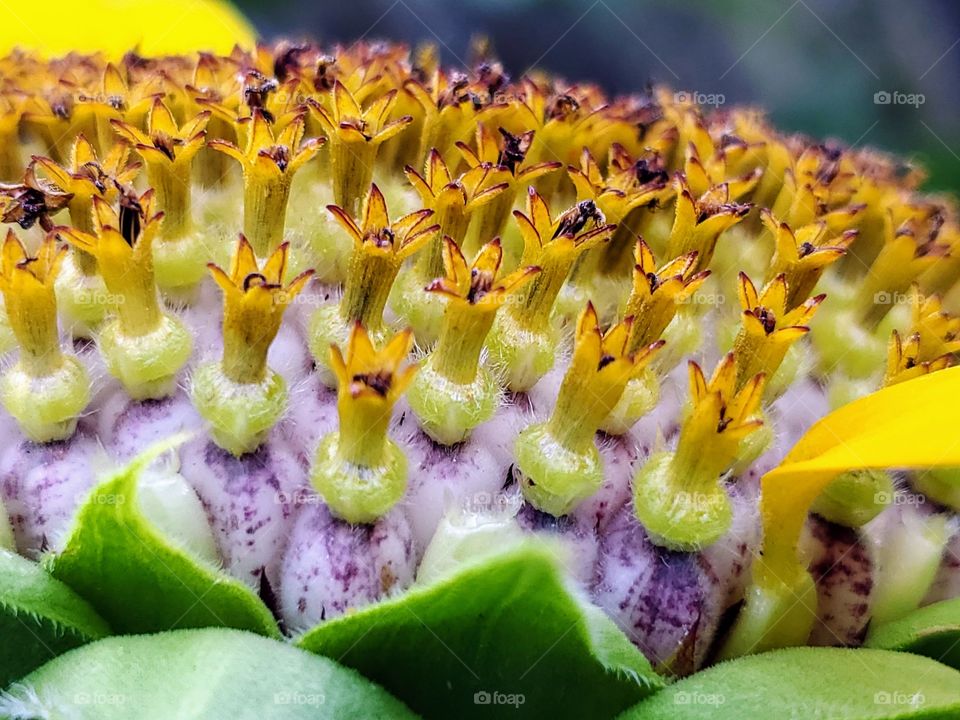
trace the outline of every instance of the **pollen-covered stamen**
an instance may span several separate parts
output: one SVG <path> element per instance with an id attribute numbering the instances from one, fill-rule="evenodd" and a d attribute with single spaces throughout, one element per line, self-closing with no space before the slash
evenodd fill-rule
<path id="1" fill-rule="evenodd" d="M 414 342 L 411 330 L 403 331 L 385 343 L 382 350 L 377 351 L 362 325 L 354 324 L 345 354 L 335 345 L 330 348 L 330 365 L 337 377 L 339 429 L 323 438 L 317 451 L 311 471 L 311 482 L 335 514 L 351 523 L 372 523 L 392 508 L 403 497 L 407 480 L 407 463 L 403 452 L 387 435 L 393 406 L 414 377 L 418 367 L 404 364 Z"/>
<path id="2" fill-rule="evenodd" d="M 424 206 L 434 211 L 436 221 L 440 227 L 439 235 L 426 249 L 418 261 L 416 270 L 422 284 L 441 275 L 444 269 L 441 237 L 450 237 L 458 246 L 463 243 L 473 214 L 478 210 L 494 200 L 508 189 L 508 183 L 504 181 L 489 183 L 492 170 L 489 166 L 477 165 L 459 177 L 453 178 L 439 151 L 432 149 L 429 154 L 423 176 L 411 167 L 405 168 L 405 174 L 419 195 Z"/>
<path id="3" fill-rule="evenodd" d="M 344 344 L 353 325 L 360 322 L 376 341 L 381 340 L 385 330 L 383 315 L 386 303 L 398 272 L 404 261 L 430 242 L 440 227 L 432 223 L 433 213 L 429 210 L 420 210 L 390 222 L 384 196 L 376 185 L 371 185 L 363 210 L 363 221 L 359 223 L 341 207 L 330 205 L 327 209 L 351 238 L 353 245 L 341 299 L 337 305 L 320 307 L 311 318 L 309 332 L 310 346 L 323 380 L 332 385 L 336 379 L 326 370 L 330 344 Z"/>
<path id="4" fill-rule="evenodd" d="M 349 265 L 340 308 L 344 321 L 361 323 L 370 333 L 379 334 L 383 325 L 383 313 L 389 293 L 401 264 L 434 238 L 441 228 L 433 222 L 433 212 L 428 209 L 409 214 L 391 224 L 383 195 L 376 185 L 372 185 L 366 200 L 362 226 L 358 226 L 342 207 L 329 206 L 329 210 L 354 241 L 354 249 Z"/>
<path id="5" fill-rule="evenodd" d="M 710 274 L 710 270 L 694 271 L 697 264 L 697 252 L 693 251 L 673 259 L 658 269 L 653 253 L 647 244 L 641 239 L 636 242 L 634 275 L 632 289 L 626 305 L 625 314 L 634 318 L 628 341 L 628 349 L 633 352 L 658 340 L 672 320 L 681 306 L 688 302 Z"/>
<path id="6" fill-rule="evenodd" d="M 0 283 L 8 319 L 20 347 L 19 361 L 30 374 L 38 377 L 48 374 L 60 366 L 63 360 L 57 327 L 56 300 L 53 288 L 65 249 L 59 248 L 52 237 L 46 239 L 35 257 L 30 256 L 13 231 L 9 229 L 3 244 L 0 268 Z"/>
<path id="7" fill-rule="evenodd" d="M 514 446 L 522 491 L 527 500 L 540 510 L 556 516 L 567 514 L 581 501 L 595 492 L 603 483 L 604 471 L 594 438 L 603 421 L 617 404 L 629 380 L 647 364 L 662 345 L 662 341 L 634 353 L 628 352 L 626 347 L 632 317 L 602 333 L 593 305 L 589 303 L 578 319 L 572 361 L 563 379 L 552 414 L 546 422 L 533 424 L 520 433 Z"/>
<path id="8" fill-rule="evenodd" d="M 606 222 L 603 214 L 592 200 L 581 201 L 556 218 L 551 218 L 549 207 L 532 186 L 528 191 L 526 213 L 514 212 L 524 244 L 521 264 L 539 266 L 542 270 L 521 292 L 517 301 L 509 306 L 508 312 L 529 329 L 545 326 L 548 322 L 556 299 L 572 267 L 581 253 L 608 240 L 615 231 L 615 226 Z"/>
<path id="9" fill-rule="evenodd" d="M 330 165 L 335 202 L 353 215 L 358 215 L 363 194 L 371 182 L 379 146 L 405 129 L 414 120 L 410 115 L 393 120 L 389 120 L 397 95 L 397 90 L 392 90 L 382 95 L 364 110 L 352 92 L 337 79 L 329 96 L 329 104 L 324 105 L 314 99 L 308 101 L 309 108 L 320 123 L 329 139 Z"/>
<path id="10" fill-rule="evenodd" d="M 748 204 L 730 202 L 730 187 L 725 183 L 711 188 L 698 198 L 693 195 L 684 176 L 680 174 L 677 178 L 677 196 L 674 222 L 667 243 L 667 255 L 674 257 L 697 251 L 696 269 L 708 267 L 713 256 L 717 242 L 721 234 L 741 221 L 747 214 L 752 206 Z"/>
<path id="11" fill-rule="evenodd" d="M 759 415 L 765 377 L 762 373 L 754 376 L 737 390 L 737 362 L 733 353 L 729 353 L 720 362 L 708 384 L 697 363 L 690 362 L 690 389 L 692 408 L 682 424 L 675 451 L 653 455 L 637 473 L 634 483 L 634 512 L 656 543 L 674 549 L 687 551 L 699 549 L 714 542 L 728 530 L 732 518 L 730 501 L 720 479 L 737 459 L 743 440 L 762 425 Z"/>
<path id="12" fill-rule="evenodd" d="M 498 279 L 503 254 L 499 241 L 495 239 L 482 248 L 471 269 L 456 244 L 450 238 L 444 238 L 444 253 L 445 277 L 436 280 L 427 287 L 428 292 L 441 294 L 447 300 L 438 342 L 431 352 L 410 392 L 410 403 L 425 432 L 438 442 L 452 444 L 464 440 L 472 429 L 492 416 L 496 409 L 500 391 L 498 383 L 489 370 L 480 366 L 481 352 L 499 308 L 541 270 L 537 267 L 528 266 Z"/>
<path id="13" fill-rule="evenodd" d="M 741 272 L 739 276 L 738 295 L 742 311 L 742 325 L 734 344 L 737 361 L 737 390 L 741 388 L 759 373 L 773 379 L 791 345 L 809 332 L 809 323 L 826 295 L 819 295 L 809 299 L 793 309 L 788 309 L 787 302 L 789 291 L 785 275 L 780 273 L 758 293 L 753 283 L 746 274 Z"/>
<path id="14" fill-rule="evenodd" d="M 486 239 L 500 235 L 504 230 L 521 188 L 528 187 L 536 180 L 561 168 L 562 164 L 555 161 L 532 164 L 525 161 L 534 138 L 534 131 L 528 131 L 519 135 L 514 135 L 502 127 L 498 129 L 501 139 L 500 144 L 485 124 L 478 123 L 476 133 L 476 150 L 462 142 L 455 143 L 470 168 L 483 167 L 490 170 L 483 183 L 483 189 L 505 183 L 505 189 L 479 211 L 463 244 L 464 253 L 469 256 L 474 254 Z M 518 248 L 513 254 L 515 262 L 521 253 Z"/>
<path id="15" fill-rule="evenodd" d="M 284 286 L 283 281 L 288 259 L 289 245 L 283 242 L 260 266 L 249 242 L 242 235 L 232 260 L 229 274 L 215 264 L 208 265 L 211 274 L 224 294 L 223 349 L 222 368 L 225 376 L 236 383 L 257 383 L 262 381 L 267 371 L 267 353 L 279 330 L 284 312 L 306 285 L 313 273 L 307 270 Z"/>
<path id="16" fill-rule="evenodd" d="M 227 154 L 242 165 L 244 181 L 244 233 L 259 257 L 268 257 L 283 241 L 286 211 L 293 176 L 305 163 L 315 156 L 325 139 L 315 138 L 304 140 L 304 114 L 296 114 L 281 130 L 269 123 L 261 110 L 254 108 L 251 117 L 240 122 L 251 125 L 245 132 L 246 142 L 242 150 L 228 141 L 217 139 L 209 141 L 209 146 Z"/>
<path id="17" fill-rule="evenodd" d="M 86 372 L 76 358 L 63 352 L 60 345 L 57 323 L 57 308 L 54 284 L 65 253 L 50 235 L 44 240 L 35 256 L 30 255 L 12 231 L 8 231 L 0 256 L 0 286 L 7 317 L 20 349 L 17 362 L 6 370 L 0 380 L 0 401 L 18 422 L 26 436 L 38 443 L 64 439 L 73 433 L 77 418 L 89 401 L 90 385 Z"/>
<path id="18" fill-rule="evenodd" d="M 123 143 L 116 143 L 101 161 L 94 148 L 83 135 L 79 135 L 71 148 L 67 162 L 62 165 L 49 158 L 34 156 L 32 160 L 36 172 L 40 172 L 40 178 L 47 181 L 71 196 L 67 205 L 72 226 L 84 232 L 93 232 L 92 198 L 97 195 L 111 203 L 116 197 L 118 185 L 127 185 L 133 181 L 140 169 L 139 164 L 131 162 L 129 148 Z M 95 272 L 95 263 L 90 266 L 90 272 Z"/>
<path id="19" fill-rule="evenodd" d="M 768 270 L 768 281 L 781 274 L 785 277 L 788 290 L 786 305 L 787 310 L 791 310 L 809 298 L 826 268 L 845 255 L 849 247 L 857 237 L 858 231 L 853 229 L 847 230 L 838 235 L 831 232 L 826 222 L 821 221 L 800 227 L 794 232 L 787 223 L 779 222 L 770 211 L 763 209 L 760 214 L 761 220 L 774 239 L 774 254 Z"/>
<path id="20" fill-rule="evenodd" d="M 790 159 L 782 175 L 783 183 L 778 194 L 769 207 L 774 216 L 794 228 L 802 227 L 823 218 L 835 233 L 847 229 L 861 208 L 854 203 L 860 180 L 853 157 L 839 148 L 823 145 L 811 145 L 803 150 L 796 159 Z"/>

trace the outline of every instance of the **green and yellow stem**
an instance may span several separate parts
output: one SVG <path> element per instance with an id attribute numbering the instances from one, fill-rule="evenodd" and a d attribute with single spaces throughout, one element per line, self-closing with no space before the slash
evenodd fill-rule
<path id="1" fill-rule="evenodd" d="M 492 327 L 498 310 L 507 297 L 514 297 L 521 287 L 541 271 L 536 267 L 527 267 L 496 280 L 502 258 L 502 250 L 498 240 L 493 241 L 482 248 L 473 266 L 469 268 L 456 243 L 444 238 L 444 263 L 447 276 L 432 283 L 428 290 L 446 297 L 446 308 L 437 344 L 422 367 L 409 393 L 409 401 L 424 431 L 438 443 L 449 445 L 465 440 L 473 428 L 492 417 L 499 403 L 500 386 L 493 374 L 480 364 L 481 352 Z"/>
<path id="2" fill-rule="evenodd" d="M 221 362 L 207 363 L 196 370 L 191 383 L 191 394 L 198 412 L 210 425 L 211 438 L 221 447 L 237 456 L 252 452 L 264 442 L 269 432 L 287 409 L 287 392 L 284 379 L 266 365 L 268 351 L 279 330 L 285 309 L 304 288 L 312 275 L 312 271 L 304 272 L 284 287 L 283 278 L 290 246 L 283 244 L 260 266 L 250 244 L 241 236 L 229 274 L 214 264 L 209 265 L 211 274 L 224 293 L 223 352 Z"/>
<path id="3" fill-rule="evenodd" d="M 337 346 L 332 346 L 330 364 L 337 376 L 339 429 L 325 436 L 318 447 L 311 471 L 311 482 L 335 515 L 351 523 L 373 523 L 397 504 L 405 492 L 407 480 L 407 463 L 405 453 L 387 436 L 393 405 L 415 376 L 416 366 L 401 368 L 414 342 L 409 329 L 395 336 L 377 352 L 363 327 L 357 323 L 352 329 L 345 357 Z"/>
<path id="4" fill-rule="evenodd" d="M 17 362 L 5 371 L 0 380 L 0 401 L 16 420 L 24 434 L 35 442 L 48 442 L 70 438 L 76 427 L 77 419 L 90 400 L 90 381 L 84 368 L 77 358 L 62 351 L 58 332 L 56 299 L 54 285 L 64 254 L 51 235 L 45 240 L 36 256 L 30 256 L 11 230 L 7 235 L 0 260 L 0 286 L 9 323 L 20 349 Z"/>
<path id="5" fill-rule="evenodd" d="M 655 543 L 674 550 L 694 551 L 713 543 L 726 533 L 732 520 L 731 503 L 721 480 L 722 475 L 734 465 L 741 448 L 742 441 L 762 425 L 757 414 L 763 390 L 764 375 L 757 375 L 742 388 L 736 389 L 736 359 L 731 352 L 721 361 L 708 384 L 696 363 L 690 362 L 690 383 L 693 407 L 682 425 L 675 451 L 654 454 L 638 472 L 634 481 L 634 512 Z"/>
<path id="6" fill-rule="evenodd" d="M 521 432 L 514 445 L 521 488 L 526 499 L 541 511 L 557 516 L 567 514 L 580 502 L 594 493 L 603 484 L 603 465 L 593 438 L 601 424 L 619 400 L 628 381 L 639 365 L 647 361 L 657 348 L 651 348 L 640 356 L 626 353 L 626 340 L 629 334 L 630 320 L 613 326 L 606 334 L 601 333 L 596 312 L 590 303 L 578 320 L 573 359 L 560 387 L 555 407 L 547 422 L 533 424 Z"/>

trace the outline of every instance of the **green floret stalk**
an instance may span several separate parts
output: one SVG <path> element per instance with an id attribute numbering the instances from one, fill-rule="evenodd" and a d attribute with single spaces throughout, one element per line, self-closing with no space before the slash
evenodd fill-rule
<path id="1" fill-rule="evenodd" d="M 861 527 L 877 516 L 891 504 L 894 494 L 893 480 L 888 472 L 879 470 L 861 470 L 844 473 L 831 481 L 814 503 L 811 509 L 829 521 L 851 528 Z"/>
<path id="2" fill-rule="evenodd" d="M 408 400 L 424 431 L 439 444 L 450 445 L 464 441 L 475 427 L 492 418 L 499 404 L 501 392 L 499 384 L 489 369 L 480 365 L 481 352 L 495 317 L 495 310 L 462 311 L 451 304 L 446 313 L 443 326 L 436 346 L 414 379 L 408 394 Z"/>

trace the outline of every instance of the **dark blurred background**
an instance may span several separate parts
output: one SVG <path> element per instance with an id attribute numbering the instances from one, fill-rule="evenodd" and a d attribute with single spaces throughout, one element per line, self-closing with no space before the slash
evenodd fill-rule
<path id="1" fill-rule="evenodd" d="M 315 38 L 323 42 L 387 39 L 416 44 L 427 40 L 439 46 L 446 64 L 462 66 L 468 59 L 471 36 L 486 35 L 509 72 L 516 77 L 531 66 L 551 71 L 572 80 L 595 80 L 614 93 L 630 93 L 653 81 L 703 94 L 727 103 L 760 103 L 781 128 L 894 150 L 922 162 L 931 172 L 930 186 L 960 191 L 960 2 L 952 0 L 597 0 L 235 0 L 265 37 Z"/>

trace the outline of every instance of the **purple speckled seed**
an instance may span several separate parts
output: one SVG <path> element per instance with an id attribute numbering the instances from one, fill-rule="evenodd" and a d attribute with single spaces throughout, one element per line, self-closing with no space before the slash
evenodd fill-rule
<path id="1" fill-rule="evenodd" d="M 226 568 L 230 573 L 254 587 L 259 587 L 261 573 L 265 571 L 271 585 L 276 582 L 281 553 L 293 523 L 294 506 L 307 485 L 306 470 L 297 454 L 285 443 L 277 427 L 266 443 L 255 452 L 238 458 L 223 450 L 205 437 L 189 443 L 181 449 L 181 472 L 197 493 L 203 505 Z"/>
<path id="2" fill-rule="evenodd" d="M 68 526 L 76 510 L 95 482 L 95 468 L 108 465 L 95 436 L 81 429 L 68 440 L 40 445 L 28 441 L 17 431 L 11 430 L 8 443 L 0 456 L 0 493 L 11 522 L 18 551 L 22 554 L 35 558 L 51 547 L 55 547 Z"/>
<path id="3" fill-rule="evenodd" d="M 315 494 L 306 494 L 299 505 L 280 573 L 279 594 L 280 612 L 287 626 L 294 630 L 307 628 L 325 620 L 341 615 L 349 609 L 362 607 L 408 587 L 413 581 L 419 556 L 406 516 L 396 508 L 372 525 L 353 525 L 335 517 Z"/>
<path id="4" fill-rule="evenodd" d="M 587 588 L 594 583 L 599 546 L 599 540 L 594 527 L 574 515 L 556 517 L 540 511 L 525 502 L 515 518 L 522 529 L 542 536 L 559 540 L 568 552 L 568 556 L 561 558 L 568 573 Z"/>
<path id="5" fill-rule="evenodd" d="M 816 515 L 811 515 L 808 520 L 802 545 L 809 564 L 809 570 L 816 584 L 818 617 L 810 638 L 810 644 L 821 646 L 858 646 L 862 643 L 870 617 L 870 608 L 874 587 L 875 564 L 868 541 L 857 530 L 830 522 Z"/>

